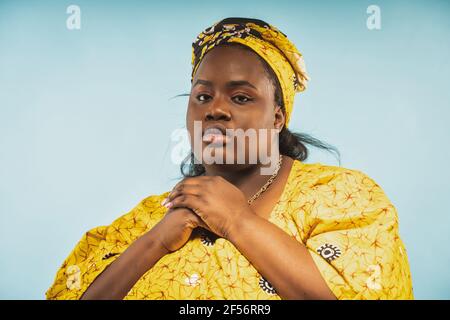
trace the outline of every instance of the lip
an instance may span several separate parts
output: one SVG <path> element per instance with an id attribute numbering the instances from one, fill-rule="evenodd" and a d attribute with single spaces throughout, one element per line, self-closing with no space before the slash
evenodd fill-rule
<path id="1" fill-rule="evenodd" d="M 227 134 L 226 130 L 230 128 L 227 128 L 223 125 L 219 124 L 215 124 L 213 125 L 206 126 L 203 130 L 202 135 L 203 137 L 207 131 L 213 129 L 219 130 L 224 136 L 229 136 L 229 134 Z"/>
<path id="2" fill-rule="evenodd" d="M 211 146 L 221 146 L 225 144 L 229 141 L 230 135 L 227 131 L 226 127 L 220 124 L 213 124 L 215 125 L 210 125 L 204 128 L 202 135 L 202 139 L 204 143 L 208 143 Z"/>

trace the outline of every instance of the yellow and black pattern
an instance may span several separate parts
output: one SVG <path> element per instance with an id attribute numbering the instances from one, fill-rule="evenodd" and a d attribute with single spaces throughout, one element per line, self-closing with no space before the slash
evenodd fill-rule
<path id="1" fill-rule="evenodd" d="M 192 45 L 192 78 L 193 78 L 199 65 L 206 53 L 221 43 L 239 43 L 248 47 L 251 49 L 268 63 L 275 73 L 280 83 L 283 95 L 283 101 L 286 113 L 286 128 L 288 125 L 293 108 L 295 92 L 305 91 L 308 79 L 302 55 L 283 33 L 275 27 L 261 20 L 244 18 L 228 18 L 219 22 L 208 28 L 198 35 Z"/>

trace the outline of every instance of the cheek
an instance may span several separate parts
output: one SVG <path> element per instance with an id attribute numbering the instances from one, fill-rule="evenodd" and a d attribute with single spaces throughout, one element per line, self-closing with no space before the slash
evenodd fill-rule
<path id="1" fill-rule="evenodd" d="M 269 129 L 274 127 L 274 117 L 275 117 L 273 108 L 275 108 L 271 105 L 260 105 L 258 111 L 254 115 L 251 120 L 254 128 L 264 128 Z"/>
<path id="2" fill-rule="evenodd" d="M 268 128 L 266 129 L 274 128 L 275 114 L 275 106 L 273 88 L 272 84 L 268 82 L 261 87 L 262 94 L 260 98 L 260 103 L 258 104 L 257 127 L 260 128 Z"/>
<path id="3" fill-rule="evenodd" d="M 268 110 L 267 111 L 265 115 L 265 120 L 266 128 L 270 128 L 268 129 L 274 128 L 275 114 L 273 108 L 275 107 L 271 106 L 272 107 Z"/>
<path id="4" fill-rule="evenodd" d="M 193 127 L 193 117 L 192 110 L 193 110 L 191 105 L 190 101 L 189 101 L 186 112 L 186 128 L 190 135 L 192 135 Z"/>
<path id="5" fill-rule="evenodd" d="M 202 116 L 196 106 L 190 103 L 189 103 L 187 108 L 186 115 L 186 128 L 189 133 L 191 143 L 192 145 L 194 137 L 195 123 L 197 122 L 197 131 L 201 132 L 202 127 L 201 129 L 202 123 L 201 124 Z M 198 121 L 201 121 L 199 125 Z"/>
<path id="6" fill-rule="evenodd" d="M 193 128 L 193 123 L 195 119 L 196 121 L 196 114 L 195 107 L 191 104 L 193 103 L 189 102 L 187 107 L 186 116 L 186 126 L 188 129 L 191 125 Z"/>

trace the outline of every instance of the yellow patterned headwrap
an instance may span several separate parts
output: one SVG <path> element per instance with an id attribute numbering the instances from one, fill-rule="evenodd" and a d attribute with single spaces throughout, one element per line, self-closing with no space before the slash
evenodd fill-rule
<path id="1" fill-rule="evenodd" d="M 295 93 L 305 90 L 309 78 L 306 72 L 302 55 L 283 33 L 275 27 L 261 20 L 245 18 L 228 18 L 216 23 L 199 34 L 192 45 L 192 69 L 191 82 L 195 74 L 199 65 L 206 53 L 221 43 L 239 43 L 248 47 L 264 59 L 273 70 L 277 77 L 281 87 L 286 115 L 286 128 L 288 125 L 293 107 Z"/>

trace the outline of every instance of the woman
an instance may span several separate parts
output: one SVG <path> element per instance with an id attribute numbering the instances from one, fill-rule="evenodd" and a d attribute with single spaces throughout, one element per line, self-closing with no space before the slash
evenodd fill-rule
<path id="1" fill-rule="evenodd" d="M 147 197 L 128 213 L 107 226 L 98 227 L 88 231 L 62 265 L 51 288 L 46 293 L 48 299 L 408 299 L 413 298 L 411 280 L 406 251 L 398 235 L 397 212 L 378 184 L 362 172 L 333 166 L 303 163 L 307 155 L 301 135 L 294 135 L 287 129 L 296 92 L 303 91 L 308 80 L 301 55 L 283 33 L 263 21 L 243 18 L 228 18 L 217 23 L 200 34 L 193 44 L 193 58 L 192 85 L 187 114 L 187 124 L 193 149 L 185 176 L 170 192 Z M 233 145 L 237 137 L 228 133 L 236 129 L 257 129 L 257 153 L 251 148 L 249 140 Z M 263 130 L 279 133 L 279 145 L 262 135 Z M 222 160 L 231 158 L 232 163 L 221 161 L 199 161 L 209 152 L 210 158 Z M 262 154 L 278 155 L 278 150 L 281 155 L 264 162 Z M 268 175 L 260 170 L 268 164 L 272 167 Z M 243 153 L 244 162 L 238 162 L 239 153 Z M 202 126 L 200 133 L 196 132 L 196 123 Z M 255 162 L 248 161 L 257 154 Z"/>

